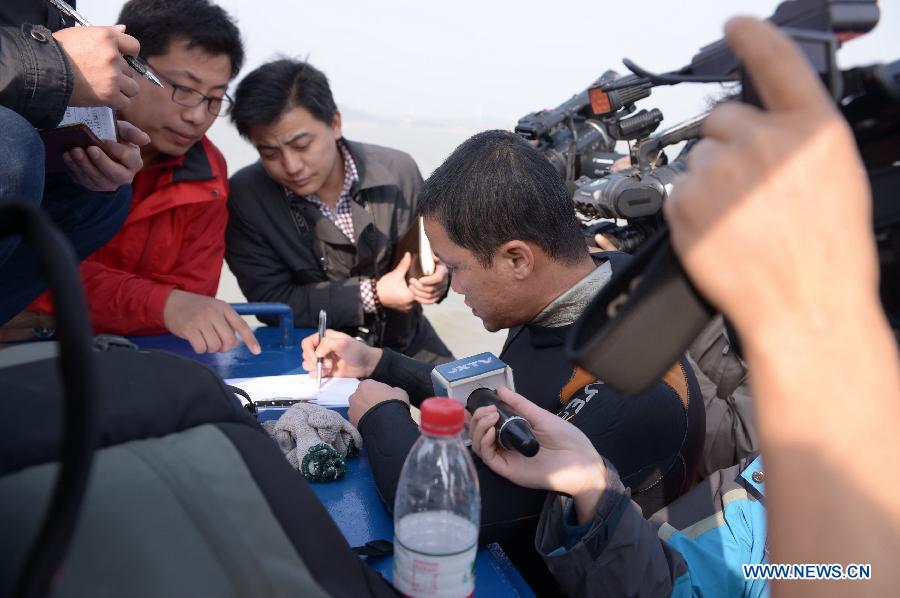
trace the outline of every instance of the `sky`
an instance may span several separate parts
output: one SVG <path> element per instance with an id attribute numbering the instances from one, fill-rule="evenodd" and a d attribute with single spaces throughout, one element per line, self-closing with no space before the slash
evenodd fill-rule
<path id="1" fill-rule="evenodd" d="M 701 47 L 722 38 L 722 26 L 731 15 L 746 14 L 767 18 L 778 4 L 778 0 L 632 0 L 623 2 L 572 0 L 324 0 L 218 0 L 241 28 L 248 57 L 238 80 L 259 65 L 282 55 L 306 59 L 328 75 L 336 102 L 342 112 L 345 137 L 400 149 L 412 154 L 426 178 L 464 139 L 489 128 L 512 129 L 520 117 L 534 111 L 556 106 L 588 86 L 609 68 L 624 73 L 623 56 L 652 71 L 663 72 L 684 66 Z M 504 335 L 487 333 L 455 294 L 438 306 L 426 306 L 429 318 L 457 356 L 492 350 L 499 352 Z M 873 32 L 844 46 L 838 55 L 842 68 L 900 59 L 900 0 L 881 0 L 881 22 Z M 666 128 L 707 109 L 707 97 L 722 94 L 716 86 L 684 85 L 656 89 L 639 107 L 662 109 Z M 238 135 L 228 120 L 220 117 L 208 135 L 220 147 L 232 172 L 257 160 L 256 151 Z M 94 24 L 114 24 L 123 0 L 78 0 L 78 10 Z M 224 267 L 217 297 L 229 301 L 244 300 L 232 274 Z"/>
<path id="2" fill-rule="evenodd" d="M 459 143 L 478 131 L 490 128 L 512 129 L 519 118 L 532 111 L 553 107 L 582 90 L 607 69 L 626 72 L 620 61 L 625 56 L 651 71 L 668 71 L 685 65 L 699 48 L 720 38 L 726 18 L 740 13 L 767 17 L 779 2 L 771 0 L 609 1 L 461 0 L 440 3 L 433 0 L 333 0 L 326 2 L 295 0 L 219 0 L 219 4 L 235 18 L 242 31 L 248 58 L 238 79 L 257 66 L 281 55 L 306 58 L 329 77 L 334 97 L 343 114 L 347 138 L 396 147 L 412 154 L 426 177 Z M 839 65 L 846 67 L 900 59 L 900 1 L 881 1 L 882 19 L 875 31 L 846 45 L 839 53 Z M 685 85 L 658 89 L 638 107 L 662 109 L 667 127 L 704 110 L 707 95 L 720 93 L 715 86 Z M 223 150 L 232 172 L 256 159 L 255 151 L 237 135 L 227 118 L 218 120 L 209 135 Z M 79 11 L 94 24 L 113 24 L 123 3 L 119 0 L 78 0 Z"/>

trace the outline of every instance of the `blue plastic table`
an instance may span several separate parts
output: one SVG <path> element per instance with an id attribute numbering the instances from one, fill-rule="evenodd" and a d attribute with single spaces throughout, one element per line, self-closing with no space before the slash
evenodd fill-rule
<path id="1" fill-rule="evenodd" d="M 253 356 L 243 344 L 226 354 L 196 355 L 187 342 L 171 335 L 159 335 L 136 337 L 130 339 L 143 349 L 164 350 L 205 363 L 218 371 L 223 378 L 254 377 L 306 373 L 301 366 L 300 341 L 315 330 L 298 328 L 288 332 L 283 328 L 262 327 L 255 330 L 262 349 L 261 355 Z M 393 540 L 393 524 L 377 493 L 364 448 L 358 458 L 348 460 L 347 472 L 340 481 L 310 484 L 351 546 L 361 546 L 373 540 Z M 476 596 L 535 596 L 499 546 L 493 544 L 479 550 L 476 562 Z M 368 558 L 370 564 L 390 581 L 392 558 Z M 259 415 L 260 420 L 277 418 L 284 409 L 262 409 Z"/>

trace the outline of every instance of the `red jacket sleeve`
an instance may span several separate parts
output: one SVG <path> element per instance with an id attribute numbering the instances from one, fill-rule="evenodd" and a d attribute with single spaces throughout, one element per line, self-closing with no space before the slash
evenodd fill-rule
<path id="1" fill-rule="evenodd" d="M 181 290 L 208 296 L 215 296 L 218 286 L 224 259 L 225 245 L 224 235 L 228 219 L 227 202 L 222 200 L 217 202 L 192 205 L 183 207 L 190 223 L 184 234 L 178 266 L 168 274 L 155 277 L 155 281 L 162 284 L 171 285 Z"/>
<path id="2" fill-rule="evenodd" d="M 178 266 L 169 273 L 156 275 L 150 279 L 107 266 L 92 256 L 83 261 L 80 269 L 87 296 L 90 319 L 95 331 L 118 334 L 141 334 L 166 332 L 163 315 L 166 300 L 173 288 L 213 297 L 217 290 L 224 254 L 224 233 L 228 218 L 226 201 L 179 206 L 187 226 L 180 247 L 170 248 L 179 254 Z M 47 292 L 29 307 L 35 311 L 52 312 L 52 305 Z"/>

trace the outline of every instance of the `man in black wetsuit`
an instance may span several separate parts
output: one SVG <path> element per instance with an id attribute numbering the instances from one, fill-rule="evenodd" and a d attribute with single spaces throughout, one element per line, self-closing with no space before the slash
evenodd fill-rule
<path id="1" fill-rule="evenodd" d="M 683 359 L 652 390 L 630 397 L 622 396 L 568 361 L 562 347 L 572 324 L 627 256 L 617 253 L 589 255 L 562 180 L 543 155 L 511 132 L 487 131 L 464 142 L 427 180 L 419 198 L 419 211 L 436 255 L 450 269 L 452 289 L 466 296 L 466 303 L 488 330 L 510 329 L 500 358 L 512 367 L 517 390 L 536 404 L 567 419 L 581 429 L 616 468 L 637 503 L 648 516 L 686 491 L 694 480 L 701 455 L 704 431 L 703 403 L 695 377 Z M 317 354 L 325 358 L 326 374 L 367 378 L 351 398 L 350 419 L 361 431 L 378 490 L 390 509 L 403 460 L 420 433 L 408 410 L 433 394 L 429 366 L 390 350 L 368 347 L 347 336 L 329 331 L 321 345 L 316 334 L 303 341 L 305 369 L 314 369 Z M 481 542 L 499 541 L 532 586 L 551 591 L 539 573 L 545 571 L 533 548 L 534 528 L 545 494 L 516 486 L 492 472 L 476 459 L 482 496 Z"/>

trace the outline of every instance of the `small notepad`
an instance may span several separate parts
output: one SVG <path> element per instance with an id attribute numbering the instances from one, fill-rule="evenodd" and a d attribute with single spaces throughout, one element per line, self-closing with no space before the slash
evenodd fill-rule
<path id="1" fill-rule="evenodd" d="M 68 107 L 62 120 L 56 128 L 40 130 L 40 134 L 45 150 L 45 169 L 47 173 L 64 172 L 66 168 L 63 159 L 63 154 L 76 147 L 85 148 L 93 145 L 103 149 L 102 142 L 106 140 L 114 141 L 118 139 L 117 134 L 116 121 L 114 112 L 109 107 Z"/>
<path id="2" fill-rule="evenodd" d="M 71 125 L 84 124 L 88 126 L 97 138 L 104 140 L 117 140 L 116 122 L 114 112 L 109 107 L 73 107 L 69 106 L 66 110 L 63 118 L 57 126 L 59 128 Z"/>

